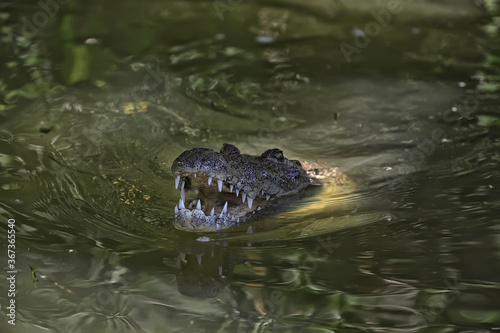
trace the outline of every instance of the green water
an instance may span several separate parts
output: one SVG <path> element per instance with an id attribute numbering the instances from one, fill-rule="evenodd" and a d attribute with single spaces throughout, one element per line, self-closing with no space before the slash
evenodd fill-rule
<path id="1" fill-rule="evenodd" d="M 24 2 L 1 3 L 0 160 L 0 242 L 2 249 L 0 328 L 1 332 L 490 332 L 500 330 L 500 171 L 498 10 L 494 1 L 379 1 L 278 1 L 53 1 L 46 5 Z M 199 146 L 219 150 L 224 142 L 236 144 L 243 152 L 256 154 L 277 146 L 287 157 L 339 168 L 352 182 L 347 192 L 323 188 L 279 214 L 227 232 L 198 234 L 175 231 L 172 216 L 180 195 L 170 171 L 171 162 L 184 150 Z M 9 229 L 15 231 L 15 262 L 8 262 Z M 9 291 L 11 275 L 15 276 L 15 296 Z M 8 316 L 15 300 L 15 320 Z"/>

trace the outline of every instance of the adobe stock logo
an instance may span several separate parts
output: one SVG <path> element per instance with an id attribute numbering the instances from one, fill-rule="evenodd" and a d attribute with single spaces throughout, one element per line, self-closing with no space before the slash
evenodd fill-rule
<path id="1" fill-rule="evenodd" d="M 353 45 L 342 41 L 339 45 L 341 51 L 346 59 L 347 63 L 351 64 L 353 54 L 359 54 L 363 48 L 366 48 L 372 42 L 370 37 L 375 38 L 380 34 L 381 30 L 389 25 L 392 19 L 392 15 L 402 13 L 403 7 L 399 0 L 389 0 L 387 4 L 387 9 L 383 9 L 378 11 L 372 10 L 370 12 L 371 16 L 375 19 L 366 23 L 364 31 L 356 26 L 353 30 L 354 34 Z"/>
<path id="2" fill-rule="evenodd" d="M 28 38 L 32 38 L 38 34 L 40 29 L 47 25 L 50 19 L 54 17 L 59 11 L 61 6 L 66 4 L 71 0 L 38 0 L 38 6 L 42 9 L 35 12 L 30 19 L 25 16 L 21 17 L 22 24 L 21 33 L 23 37 Z M 20 38 L 11 32 L 9 35 L 9 39 L 15 50 L 14 38 Z"/>

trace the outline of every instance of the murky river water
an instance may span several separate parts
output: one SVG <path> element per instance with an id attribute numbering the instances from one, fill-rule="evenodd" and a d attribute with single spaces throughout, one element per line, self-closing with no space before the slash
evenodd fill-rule
<path id="1" fill-rule="evenodd" d="M 219 1 L 75 2 L 52 1 L 50 6 L 10 4 L 2 7 L 4 66 L 1 83 L 5 101 L 0 132 L 0 198 L 2 259 L 1 332 L 487 332 L 500 330 L 500 139 L 498 127 L 498 92 L 485 90 L 495 69 L 486 56 L 499 42 L 486 32 L 492 19 L 480 2 L 354 2 Z M 322 188 L 285 209 L 282 213 L 224 233 L 194 234 L 176 231 L 172 225 L 174 207 L 179 198 L 169 166 L 182 151 L 195 147 L 220 148 L 224 142 L 236 144 L 243 152 L 257 154 L 274 147 L 282 148 L 286 157 L 339 167 L 352 181 L 347 189 Z M 8 262 L 9 229 L 15 231 L 15 262 Z M 12 322 L 12 299 L 15 303 L 15 327 Z"/>

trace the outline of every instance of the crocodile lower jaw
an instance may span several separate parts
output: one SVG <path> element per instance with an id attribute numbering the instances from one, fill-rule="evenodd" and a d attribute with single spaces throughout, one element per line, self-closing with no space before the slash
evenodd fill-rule
<path id="1" fill-rule="evenodd" d="M 266 206 L 273 204 L 275 197 L 265 193 L 263 191 L 253 197 L 248 195 L 241 188 L 237 188 L 238 184 L 233 184 L 227 180 L 212 177 L 206 173 L 197 171 L 199 172 L 184 172 L 175 176 L 175 187 L 180 189 L 180 195 L 179 206 L 175 205 L 174 225 L 177 229 L 184 230 L 205 232 L 216 231 L 229 228 L 244 222 L 250 218 L 254 213 Z M 196 191 L 196 197 L 187 200 L 188 191 Z"/>

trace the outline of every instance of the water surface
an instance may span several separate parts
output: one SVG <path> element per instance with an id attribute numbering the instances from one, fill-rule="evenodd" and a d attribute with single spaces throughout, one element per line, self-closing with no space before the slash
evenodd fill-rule
<path id="1" fill-rule="evenodd" d="M 218 1 L 72 2 L 59 6 L 53 18 L 23 40 L 24 17 L 31 21 L 41 7 L 12 4 L 4 8 L 4 37 L 15 31 L 14 49 L 4 38 L 5 60 L 2 91 L 5 95 L 0 136 L 2 246 L 6 254 L 8 219 L 16 220 L 16 327 L 1 320 L 2 332 L 161 332 L 436 332 L 488 332 L 500 329 L 500 266 L 499 171 L 498 92 L 491 88 L 499 64 L 491 61 L 499 38 L 487 33 L 494 12 L 467 0 L 455 3 L 418 1 L 401 2 L 402 8 L 378 34 L 363 31 L 387 5 L 368 2 L 233 2 L 227 7 L 217 7 Z M 287 157 L 339 168 L 352 181 L 347 188 L 324 187 L 285 209 L 283 213 L 229 231 L 205 234 L 184 233 L 173 229 L 173 210 L 180 196 L 170 172 L 171 162 L 184 150 L 199 146 L 219 150 L 224 142 L 236 144 L 243 152 L 257 154 L 278 146 Z M 339 45 L 346 42 L 358 49 L 347 58 Z M 6 290 L 0 296 L 3 314 L 9 301 Z M 35 268 L 38 280 L 34 283 L 30 266 Z M 3 280 L 8 276 L 6 268 L 0 275 Z M 361 48 L 356 38 L 366 41 Z"/>

